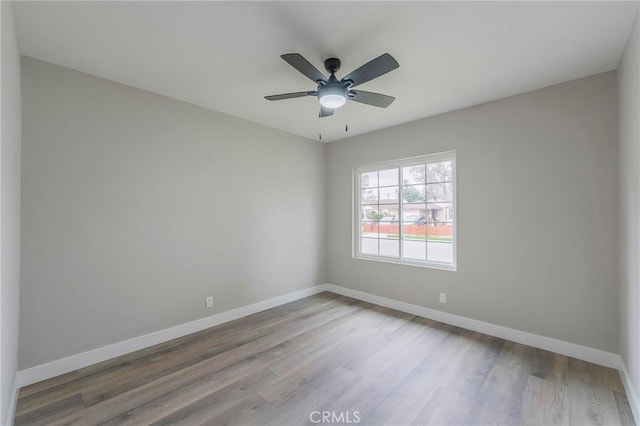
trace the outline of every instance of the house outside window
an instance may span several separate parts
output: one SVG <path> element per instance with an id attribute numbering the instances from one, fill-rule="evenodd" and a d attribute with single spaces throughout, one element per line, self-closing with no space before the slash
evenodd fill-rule
<path id="1" fill-rule="evenodd" d="M 456 211 L 455 152 L 447 152 L 357 167 L 354 171 L 354 258 L 382 261 L 451 270 L 456 270 Z"/>

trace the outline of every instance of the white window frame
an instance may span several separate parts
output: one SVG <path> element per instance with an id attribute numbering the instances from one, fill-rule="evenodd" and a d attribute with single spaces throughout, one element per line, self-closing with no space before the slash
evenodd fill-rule
<path id="1" fill-rule="evenodd" d="M 449 151 L 440 153 L 419 156 L 359 166 L 353 169 L 352 184 L 353 207 L 352 222 L 352 254 L 354 258 L 358 259 L 438 269 L 453 271 L 457 271 L 457 222 L 458 216 L 457 201 L 456 151 Z M 403 183 L 402 168 L 419 164 L 441 162 L 443 161 L 452 161 L 452 174 L 451 181 L 453 194 L 451 204 L 453 210 L 452 229 L 453 258 L 452 263 L 429 260 L 423 260 L 403 259 L 403 246 L 402 242 L 403 228 L 403 200 L 402 191 Z M 399 190 L 399 254 L 398 258 L 378 255 L 362 254 L 360 247 L 362 229 L 360 216 L 361 212 L 360 179 L 361 174 L 388 168 L 399 168 Z"/>

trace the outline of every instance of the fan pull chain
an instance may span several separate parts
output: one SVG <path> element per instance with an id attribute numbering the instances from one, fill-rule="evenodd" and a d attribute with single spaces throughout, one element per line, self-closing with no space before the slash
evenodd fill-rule
<path id="1" fill-rule="evenodd" d="M 347 105 L 345 105 L 345 118 L 346 116 L 345 125 L 345 133 L 349 132 L 348 131 L 349 112 L 349 109 Z"/>

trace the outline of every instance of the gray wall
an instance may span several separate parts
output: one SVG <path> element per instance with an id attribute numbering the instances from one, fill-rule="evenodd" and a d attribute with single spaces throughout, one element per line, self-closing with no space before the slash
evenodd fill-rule
<path id="1" fill-rule="evenodd" d="M 20 364 L 22 369 L 326 281 L 359 290 L 613 352 L 618 352 L 618 174 L 616 77 L 611 72 L 337 142 L 326 146 L 167 98 L 26 57 L 23 61 L 24 142 L 23 163 L 23 269 L 21 308 Z M 351 258 L 351 172 L 357 165 L 455 149 L 458 155 L 458 272 L 452 272 L 358 260 Z M 216 310 L 204 309 L 204 296 L 214 295 Z M 448 292 L 448 305 L 436 303 L 439 291 Z"/>
<path id="2" fill-rule="evenodd" d="M 330 283 L 607 351 L 618 353 L 618 176 L 616 75 L 610 72 L 333 143 L 328 146 L 327 162 L 328 196 L 328 278 Z M 457 150 L 458 216 L 458 271 L 454 272 L 352 259 L 352 170 L 354 166 L 449 150 Z M 438 292 L 448 292 L 448 304 L 438 304 Z"/>
<path id="3" fill-rule="evenodd" d="M 324 145 L 181 102 L 37 60 L 23 58 L 23 229 L 20 350 L 21 369 L 322 283 L 325 266 L 325 184 Z M 215 310 L 204 309 L 205 296 L 213 294 Z"/>
<path id="4" fill-rule="evenodd" d="M 12 419 L 7 418 L 13 410 L 10 405 L 17 367 L 17 353 L 19 318 L 20 246 L 20 202 L 21 108 L 20 77 L 20 63 L 12 3 L 3 1 L 0 5 L 1 25 L 1 104 L 0 169 L 1 173 L 0 244 L 1 261 L 0 286 L 0 383 L 0 422 L 12 423 Z"/>
<path id="5" fill-rule="evenodd" d="M 640 28 L 639 17 L 637 16 L 618 70 L 620 169 L 620 353 L 624 361 L 636 391 L 636 395 L 640 395 L 640 275 L 639 271 L 640 257 L 640 110 Z"/>

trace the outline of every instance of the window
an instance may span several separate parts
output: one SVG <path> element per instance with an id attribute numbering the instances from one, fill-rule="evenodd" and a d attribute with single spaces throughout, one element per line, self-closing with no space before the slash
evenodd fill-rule
<path id="1" fill-rule="evenodd" d="M 452 270 L 456 270 L 456 237 L 455 152 L 442 153 L 358 167 L 354 173 L 355 212 L 354 217 L 354 257 L 360 258 Z"/>

